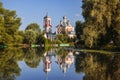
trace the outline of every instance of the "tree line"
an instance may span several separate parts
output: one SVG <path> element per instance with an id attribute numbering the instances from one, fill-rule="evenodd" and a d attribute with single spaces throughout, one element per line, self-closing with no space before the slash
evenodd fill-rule
<path id="1" fill-rule="evenodd" d="M 9 46 L 24 44 L 43 44 L 48 41 L 50 40 L 45 39 L 43 35 L 43 33 L 40 28 L 40 26 L 36 23 L 30 23 L 26 28 L 23 32 L 23 30 L 19 30 L 20 25 L 22 24 L 21 22 L 21 18 L 17 16 L 16 11 L 7 9 L 4 8 L 2 3 L 0 1 L 0 45 L 11 45 Z"/>
<path id="2" fill-rule="evenodd" d="M 84 18 L 84 19 L 83 23 L 82 21 L 76 21 L 76 29 L 75 29 L 78 41 L 80 45 L 83 45 L 87 47 L 92 48 L 107 46 L 109 44 L 111 44 L 118 47 L 119 45 L 120 47 L 120 0 L 82 0 L 82 14 Z"/>

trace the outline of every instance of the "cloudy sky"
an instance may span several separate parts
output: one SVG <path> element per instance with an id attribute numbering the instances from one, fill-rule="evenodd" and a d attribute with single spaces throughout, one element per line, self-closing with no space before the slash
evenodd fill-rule
<path id="1" fill-rule="evenodd" d="M 75 27 L 75 21 L 80 20 L 84 21 L 83 20 L 82 13 L 82 7 L 81 9 L 82 4 L 82 0 L 0 0 L 0 2 L 2 2 L 4 7 L 11 10 L 16 10 L 18 16 L 22 18 L 22 25 L 20 26 L 20 30 L 24 30 L 28 24 L 33 23 L 33 22 L 39 24 L 41 29 L 43 30 L 43 18 L 46 14 L 48 11 L 48 15 L 52 18 L 52 25 L 53 33 L 55 30 L 55 26 L 59 24 L 59 22 L 63 17 L 65 14 L 67 17 L 67 19 L 69 19 L 73 27 L 74 25 Z"/>

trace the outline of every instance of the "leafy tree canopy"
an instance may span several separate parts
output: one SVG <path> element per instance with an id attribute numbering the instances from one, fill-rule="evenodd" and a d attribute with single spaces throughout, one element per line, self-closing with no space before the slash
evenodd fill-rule
<path id="1" fill-rule="evenodd" d="M 40 26 L 36 23 L 32 23 L 28 25 L 25 30 L 30 30 L 30 29 L 34 31 L 34 32 L 41 33 L 41 31 Z"/>

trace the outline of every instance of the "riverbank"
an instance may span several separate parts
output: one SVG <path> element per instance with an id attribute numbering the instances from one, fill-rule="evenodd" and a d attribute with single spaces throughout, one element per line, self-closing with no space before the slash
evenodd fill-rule
<path id="1" fill-rule="evenodd" d="M 64 49 L 68 49 L 72 50 L 85 52 L 98 53 L 102 53 L 106 54 L 113 53 L 120 53 L 120 49 L 119 51 L 120 47 L 114 46 L 109 46 L 100 48 L 96 47 L 98 48 L 89 48 L 81 47 L 77 48 L 74 46 L 67 46 L 69 45 L 65 46 L 53 46 L 49 45 L 49 47 L 47 44 L 45 47 L 44 45 L 43 47 L 48 48 L 61 48 L 62 47 Z M 28 44 L 18 44 L 16 45 L 10 44 L 6 45 L 0 45 L 1 47 L 0 48 L 6 48 L 10 47 L 13 48 L 11 47 L 22 48 L 28 48 L 32 47 L 33 48 L 38 48 L 42 47 L 42 46 L 41 46 L 37 44 L 30 44 L 32 45 Z"/>
<path id="2" fill-rule="evenodd" d="M 113 54 L 119 53 L 120 53 L 120 52 L 113 52 L 105 50 L 99 50 L 87 49 L 73 49 L 76 51 L 88 52 L 93 53 L 101 53 L 108 54 L 115 53 Z"/>

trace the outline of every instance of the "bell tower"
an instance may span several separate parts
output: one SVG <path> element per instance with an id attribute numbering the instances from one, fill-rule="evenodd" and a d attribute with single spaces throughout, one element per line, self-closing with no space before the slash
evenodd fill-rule
<path id="1" fill-rule="evenodd" d="M 52 33 L 52 28 L 51 17 L 48 16 L 48 12 L 44 18 L 44 21 L 43 26 L 46 34 L 47 33 Z"/>

